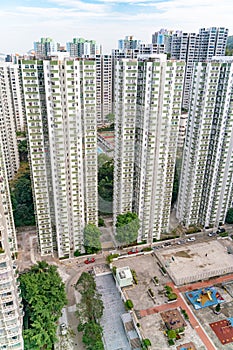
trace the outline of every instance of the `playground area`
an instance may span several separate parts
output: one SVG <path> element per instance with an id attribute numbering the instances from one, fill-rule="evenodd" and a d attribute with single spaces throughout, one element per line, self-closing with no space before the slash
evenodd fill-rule
<path id="1" fill-rule="evenodd" d="M 186 323 L 180 313 L 177 309 L 173 309 L 165 312 L 161 312 L 161 314 L 160 314 L 168 330 L 169 329 L 175 330 L 181 328 L 182 328 L 186 326 Z"/>
<path id="2" fill-rule="evenodd" d="M 208 288 L 203 288 L 190 292 L 190 291 L 185 293 L 186 296 L 188 300 L 192 303 L 193 307 L 197 310 L 202 308 L 209 307 L 215 305 L 219 303 L 223 303 L 225 301 L 224 299 L 217 290 L 213 287 L 206 287 Z"/>
<path id="3" fill-rule="evenodd" d="M 215 333 L 219 340 L 223 345 L 233 342 L 233 328 L 232 323 L 233 319 L 231 318 L 227 319 L 224 319 L 220 321 L 216 322 L 210 324 L 210 326 Z"/>
<path id="4" fill-rule="evenodd" d="M 221 243 L 217 240 L 213 240 L 206 244 L 205 242 L 201 243 L 197 243 L 193 242 L 189 244 L 181 246 L 173 246 L 162 251 L 156 251 L 156 254 L 161 263 L 165 268 L 176 285 L 180 285 L 195 282 L 195 281 L 207 279 L 211 277 L 224 275 L 233 272 L 233 255 L 228 253 L 223 241 Z"/>
<path id="5" fill-rule="evenodd" d="M 184 344 L 177 347 L 177 350 L 196 350 L 196 348 L 194 344 L 192 343 L 194 342 L 190 342 L 185 344 Z"/>

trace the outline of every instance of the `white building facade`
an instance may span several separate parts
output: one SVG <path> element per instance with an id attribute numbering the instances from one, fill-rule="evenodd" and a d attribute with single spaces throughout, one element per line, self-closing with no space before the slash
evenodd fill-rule
<path id="1" fill-rule="evenodd" d="M 33 183 L 34 199 L 41 254 L 43 255 L 52 254 L 57 251 L 59 257 L 73 256 L 74 251 L 83 249 L 83 230 L 86 224 L 91 223 L 98 225 L 97 162 L 96 99 L 95 91 L 96 87 L 96 68 L 95 61 L 88 59 L 78 60 L 55 57 L 50 60 L 21 60 L 21 69 L 23 81 L 29 144 L 30 159 Z"/>
<path id="2" fill-rule="evenodd" d="M 116 215 L 132 211 L 137 213 L 141 224 L 138 235 L 138 241 L 146 240 L 148 242 L 152 242 L 154 238 L 159 238 L 162 233 L 169 232 L 169 222 L 177 144 L 179 128 L 179 120 L 181 112 L 182 91 L 185 66 L 184 62 L 172 61 L 167 61 L 165 55 L 157 55 L 153 56 L 143 56 L 137 60 L 123 60 L 118 62 L 115 71 L 115 119 L 116 137 L 114 177 L 114 214 L 116 223 Z"/>
<path id="3" fill-rule="evenodd" d="M 219 58 L 215 57 L 211 62 L 196 64 L 194 68 L 194 78 L 191 93 L 191 104 L 188 118 L 186 138 L 184 149 L 177 209 L 177 217 L 180 222 L 186 226 L 200 224 L 206 227 L 215 227 L 224 222 L 228 208 L 232 206 L 233 155 L 233 67 L 232 58 Z"/>
<path id="4" fill-rule="evenodd" d="M 13 66 L 12 64 L 0 63 L 0 135 L 2 143 L 3 151 L 5 156 L 6 168 L 8 180 L 12 180 L 17 172 L 19 165 L 19 157 L 17 144 L 16 133 L 16 122 L 14 104 L 16 104 L 18 100 L 14 100 L 12 92 L 12 83 L 11 76 L 12 70 L 14 70 Z M 19 81 L 17 75 L 15 82 Z M 18 71 L 16 67 L 14 71 Z"/>
<path id="5" fill-rule="evenodd" d="M 5 164 L 4 153 L 2 150 L 2 144 L 0 141 L 0 349 L 19 350 L 23 350 L 22 324 L 23 318 L 19 284 L 16 279 L 16 266 L 13 266 L 13 262 L 12 257 L 17 250 L 16 236 L 11 205 L 6 169 Z"/>

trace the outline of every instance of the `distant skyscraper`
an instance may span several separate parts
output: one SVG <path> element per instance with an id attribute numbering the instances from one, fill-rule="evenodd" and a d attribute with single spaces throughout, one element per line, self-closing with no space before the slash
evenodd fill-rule
<path id="1" fill-rule="evenodd" d="M 24 350 L 22 334 L 22 307 L 20 304 L 20 293 L 15 271 L 16 266 L 13 266 L 12 256 L 17 250 L 17 244 L 10 198 L 5 162 L 3 148 L 1 141 L 0 142 L 0 343 L 1 349 L 9 349 Z"/>
<path id="2" fill-rule="evenodd" d="M 7 174 L 8 180 L 12 180 L 14 177 L 19 167 L 19 157 L 16 136 L 16 127 L 18 126 L 21 132 L 24 127 L 24 121 L 22 113 L 23 113 L 21 96 L 20 93 L 18 69 L 16 65 L 4 63 L 0 63 L 0 137 L 2 142 L 3 150 L 5 158 Z"/>
<path id="3" fill-rule="evenodd" d="M 132 50 L 137 49 L 138 45 L 142 42 L 139 40 L 133 38 L 135 37 L 131 36 L 127 36 L 123 39 L 120 39 L 118 42 L 118 48 L 121 50 Z"/>
<path id="4" fill-rule="evenodd" d="M 171 43 L 172 31 L 165 29 L 161 29 L 161 30 L 152 34 L 152 44 L 157 44 L 160 48 L 160 46 L 163 47 L 163 52 L 166 53 L 170 53 L 171 49 Z"/>
<path id="5" fill-rule="evenodd" d="M 173 61 L 167 61 L 165 55 L 143 56 L 137 60 L 122 59 L 116 62 L 115 71 L 115 84 L 114 88 L 115 96 L 115 145 L 114 178 L 114 222 L 118 215 L 132 210 L 138 214 L 141 224 L 138 237 L 138 241 L 146 240 L 151 243 L 154 238 L 160 238 L 161 233 L 168 232 L 175 163 L 177 142 L 179 127 L 179 118 L 181 109 L 182 87 L 185 66 L 184 62 Z"/>
<path id="6" fill-rule="evenodd" d="M 112 55 L 95 55 L 96 67 L 96 102 L 97 124 L 102 125 L 108 122 L 107 116 L 112 113 L 113 106 L 112 87 L 113 82 L 112 71 L 113 73 L 112 64 Z"/>
<path id="7" fill-rule="evenodd" d="M 58 51 L 59 49 L 59 44 L 52 39 L 50 38 L 41 38 L 41 40 L 37 42 L 34 42 L 34 50 L 36 55 L 45 57 Z"/>
<path id="8" fill-rule="evenodd" d="M 181 60 L 185 60 L 186 64 L 185 78 L 184 82 L 183 99 L 182 106 L 187 109 L 189 108 L 190 98 L 190 91 L 192 82 L 193 70 L 194 62 L 203 62 L 209 59 L 214 56 L 223 56 L 225 53 L 228 33 L 228 29 L 212 27 L 207 29 L 205 28 L 199 30 L 199 34 L 193 33 L 188 33 L 176 32 L 172 34 L 171 49 L 171 58 Z"/>
<path id="9" fill-rule="evenodd" d="M 233 191 L 232 187 L 233 171 L 233 84 L 232 80 L 233 72 L 233 62 L 232 57 L 227 58 L 215 57 L 211 62 L 205 63 L 199 63 L 194 65 L 193 85 L 191 91 L 190 109 L 189 113 L 186 138 L 184 150 L 177 210 L 177 217 L 181 223 L 187 226 L 191 225 L 200 224 L 206 227 L 215 227 L 224 222 L 228 208 L 232 206 L 232 197 Z"/>
<path id="10" fill-rule="evenodd" d="M 22 60 L 21 64 L 28 133 L 30 161 L 33 183 L 33 189 L 41 255 L 52 254 L 57 250 L 59 257 L 73 256 L 74 250 L 83 250 L 83 230 L 86 223 L 98 224 L 97 167 L 96 93 L 96 62 L 91 59 L 73 59 L 60 57 L 53 57 L 49 60 Z"/>
<path id="11" fill-rule="evenodd" d="M 66 44 L 66 48 L 68 52 L 69 52 L 71 57 L 86 57 L 88 56 L 95 57 L 95 55 L 99 55 L 102 54 L 102 49 L 101 45 L 97 44 L 95 40 L 89 40 L 82 38 L 74 38 L 72 42 L 67 42 Z"/>

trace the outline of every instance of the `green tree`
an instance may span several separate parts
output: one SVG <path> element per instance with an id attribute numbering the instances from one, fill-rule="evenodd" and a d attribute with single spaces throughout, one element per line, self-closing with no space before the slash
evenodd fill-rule
<path id="1" fill-rule="evenodd" d="M 98 168 L 98 192 L 100 197 L 107 201 L 112 201 L 113 199 L 113 186 L 114 168 L 113 161 L 111 158 L 111 160 L 104 162 L 102 166 Z"/>
<path id="2" fill-rule="evenodd" d="M 14 180 L 10 184 L 10 188 L 12 205 L 15 224 L 16 227 L 23 226 L 31 226 L 35 225 L 35 221 L 34 208 L 32 192 L 29 167 L 27 165 L 23 164 L 20 168 Z"/>
<path id="3" fill-rule="evenodd" d="M 108 113 L 110 114 L 106 115 L 106 120 L 107 118 L 108 123 L 112 123 L 110 124 L 114 123 L 115 117 L 116 116 L 112 113 Z"/>
<path id="4" fill-rule="evenodd" d="M 89 273 L 83 272 L 75 286 L 81 295 L 81 299 L 79 304 L 77 304 L 77 308 L 76 315 L 79 322 L 78 331 L 83 331 L 83 342 L 88 350 L 105 350 L 102 342 L 102 327 L 98 324 L 103 314 L 103 303 L 101 299 L 101 295 L 97 292 L 96 288 L 96 284 L 94 278 Z"/>
<path id="5" fill-rule="evenodd" d="M 84 245 L 86 253 L 89 254 L 95 253 L 101 250 L 101 244 L 100 240 L 101 232 L 98 227 L 97 227 L 93 224 L 87 224 L 84 230 Z"/>
<path id="6" fill-rule="evenodd" d="M 47 264 L 44 260 L 35 265 L 27 272 L 20 275 L 19 279 L 24 308 L 24 329 L 23 333 L 26 350 L 37 349 L 45 349 L 49 350 L 53 348 L 53 345 L 56 341 L 56 337 L 57 321 L 61 314 L 61 311 L 67 302 L 65 291 L 65 287 L 59 275 L 55 266 Z"/>
<path id="7" fill-rule="evenodd" d="M 88 322 L 96 322 L 98 323 L 103 313 L 103 303 L 101 299 L 101 295 L 97 292 L 96 288 L 96 284 L 94 278 L 89 274 L 84 272 L 80 277 L 76 285 L 76 289 L 78 290 L 81 295 L 81 302 L 77 306 L 76 316 L 78 317 L 80 324 L 84 324 Z"/>
<path id="8" fill-rule="evenodd" d="M 168 338 L 171 339 L 176 339 L 176 331 L 174 330 L 168 330 L 167 333 Z"/>
<path id="9" fill-rule="evenodd" d="M 226 223 L 231 224 L 233 224 L 233 208 L 230 208 L 227 213 L 226 218 Z"/>
<path id="10" fill-rule="evenodd" d="M 172 204 L 174 204 L 176 202 L 178 194 L 179 186 L 179 177 L 177 169 L 177 167 L 175 167 L 174 178 L 173 184 L 172 199 Z"/>
<path id="11" fill-rule="evenodd" d="M 103 344 L 102 341 L 102 327 L 97 323 L 93 322 L 89 322 L 85 324 L 83 334 L 83 339 L 82 337 L 83 342 L 86 346 L 86 349 L 88 350 L 92 350 L 96 349 L 100 350 L 104 350 Z"/>
<path id="12" fill-rule="evenodd" d="M 140 226 L 139 220 L 137 215 L 138 214 L 129 212 L 125 214 L 120 214 L 117 216 L 116 231 L 116 238 L 118 242 L 128 244 L 136 241 L 138 235 L 138 231 Z"/>
<path id="13" fill-rule="evenodd" d="M 98 168 L 101 168 L 104 164 L 105 163 L 111 161 L 112 158 L 110 157 L 105 153 L 100 153 L 98 156 Z"/>
<path id="14" fill-rule="evenodd" d="M 21 140 L 19 140 L 18 143 L 18 148 L 20 160 L 20 162 L 24 162 L 26 161 L 27 163 L 28 159 L 28 155 L 27 140 L 25 139 Z"/>

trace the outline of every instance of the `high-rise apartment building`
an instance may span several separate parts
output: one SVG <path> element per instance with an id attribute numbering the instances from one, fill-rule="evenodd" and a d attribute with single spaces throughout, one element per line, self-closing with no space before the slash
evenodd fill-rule
<path id="1" fill-rule="evenodd" d="M 157 44 L 162 49 L 159 49 L 164 51 L 160 53 L 166 52 L 164 53 L 170 53 L 171 49 L 171 43 L 172 31 L 170 30 L 164 29 L 160 29 L 160 31 L 156 32 L 153 34 L 152 35 L 152 44 Z"/>
<path id="2" fill-rule="evenodd" d="M 159 238 L 161 233 L 168 232 L 176 153 L 176 149 L 179 127 L 179 120 L 181 109 L 182 92 L 185 63 L 180 61 L 166 61 L 166 55 L 156 55 L 152 56 L 142 56 L 136 60 L 124 59 L 116 61 L 115 72 L 115 140 L 114 183 L 114 221 L 116 222 L 117 215 L 132 211 L 137 213 L 141 223 L 137 241 L 146 240 L 151 243 L 154 238 Z"/>
<path id="3" fill-rule="evenodd" d="M 85 57 L 90 56 L 95 57 L 93 56 L 98 55 L 102 54 L 102 46 L 98 44 L 97 44 L 95 40 L 89 40 L 82 38 L 73 38 L 73 42 L 67 42 L 66 44 L 66 48 L 69 53 L 71 57 Z"/>
<path id="4" fill-rule="evenodd" d="M 182 107 L 188 110 L 190 101 L 190 93 L 192 82 L 193 68 L 195 62 L 203 62 L 209 59 L 214 56 L 223 56 L 225 53 L 228 33 L 228 29 L 222 27 L 220 28 L 212 27 L 210 28 L 203 28 L 199 30 L 199 34 L 193 33 L 182 33 L 181 31 L 173 33 L 171 39 L 171 58 L 179 60 L 185 60 L 186 64 Z"/>
<path id="5" fill-rule="evenodd" d="M 13 266 L 12 256 L 17 250 L 17 244 L 10 198 L 5 161 L 2 142 L 0 140 L 0 349 L 19 350 L 23 350 L 22 325 L 22 307 L 20 304 L 20 296 L 19 285 L 16 279 L 16 266 Z"/>
<path id="6" fill-rule="evenodd" d="M 113 105 L 113 97 L 112 99 L 113 92 L 112 87 L 113 81 L 112 76 L 113 72 L 112 65 L 112 55 L 95 55 L 96 67 L 96 102 L 97 124 L 102 125 L 108 123 L 108 115 L 112 113 Z"/>
<path id="7" fill-rule="evenodd" d="M 183 155 L 183 160 L 177 209 L 177 217 L 181 223 L 186 226 L 200 224 L 206 227 L 214 227 L 224 222 L 228 208 L 232 206 L 233 150 L 233 62 L 232 57 L 215 57 L 211 62 L 205 63 L 195 63 L 193 79 L 185 145 Z"/>
<path id="8" fill-rule="evenodd" d="M 50 55 L 51 54 L 56 53 L 59 49 L 59 44 L 56 42 L 51 38 L 41 38 L 41 40 L 37 42 L 34 42 L 34 49 L 36 56 L 41 56 L 46 57 Z"/>
<path id="9" fill-rule="evenodd" d="M 121 50 L 132 50 L 137 49 L 138 45 L 142 42 L 140 40 L 136 39 L 132 36 L 127 36 L 123 39 L 118 40 L 118 48 Z"/>
<path id="10" fill-rule="evenodd" d="M 96 118 L 96 62 L 91 59 L 75 59 L 60 57 L 53 57 L 49 60 L 20 60 L 23 83 L 28 135 L 30 159 L 35 207 L 41 255 L 52 254 L 58 250 L 58 257 L 72 256 L 75 250 L 83 250 L 83 230 L 86 223 L 98 224 L 97 166 L 97 141 Z"/>
<path id="11" fill-rule="evenodd" d="M 6 167 L 8 180 L 12 180 L 17 171 L 19 167 L 19 157 L 16 136 L 16 117 L 17 111 L 20 113 L 18 108 L 22 101 L 20 98 L 18 101 L 18 94 L 20 94 L 20 90 L 16 91 L 19 86 L 19 82 L 17 68 L 11 64 L 5 63 L 0 63 L 0 136 L 2 143 L 3 150 L 5 157 Z"/>

